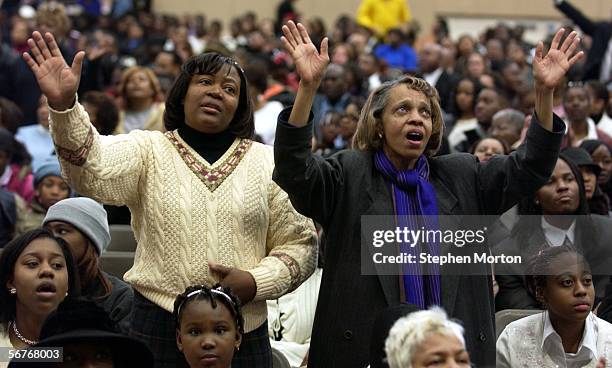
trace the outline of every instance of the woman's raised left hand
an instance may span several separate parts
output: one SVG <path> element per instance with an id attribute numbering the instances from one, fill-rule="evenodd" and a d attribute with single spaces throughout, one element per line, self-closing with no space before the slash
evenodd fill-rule
<path id="1" fill-rule="evenodd" d="M 321 43 L 320 53 L 311 40 L 305 27 L 300 22 L 296 25 L 293 21 L 289 21 L 282 29 L 284 35 L 281 39 L 284 47 L 294 60 L 297 72 L 300 78 L 300 82 L 303 86 L 317 88 L 323 78 L 325 71 L 330 59 L 328 53 L 328 39 L 325 37 Z"/>

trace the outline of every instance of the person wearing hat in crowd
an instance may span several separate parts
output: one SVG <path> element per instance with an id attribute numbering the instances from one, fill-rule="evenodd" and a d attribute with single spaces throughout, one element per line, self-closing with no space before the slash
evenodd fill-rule
<path id="1" fill-rule="evenodd" d="M 47 210 L 54 204 L 69 197 L 71 193 L 71 189 L 67 182 L 63 179 L 59 163 L 56 159 L 51 159 L 41 164 L 34 174 L 34 185 L 35 193 L 34 197 L 30 203 L 29 210 L 25 215 L 24 221 L 17 231 L 18 235 L 25 232 L 41 226 Z"/>
<path id="2" fill-rule="evenodd" d="M 8 367 L 34 367 L 38 368 L 53 367 L 69 368 L 74 367 L 111 367 L 116 368 L 153 367 L 153 354 L 145 344 L 134 338 L 118 333 L 112 321 L 107 314 L 92 301 L 82 298 L 76 298 L 61 303 L 55 312 L 51 313 L 44 323 L 40 334 L 41 340 L 31 348 L 62 348 L 63 363 L 11 362 Z"/>
<path id="3" fill-rule="evenodd" d="M 67 198 L 50 207 L 42 223 L 44 227 L 52 231 L 54 235 L 65 240 L 70 248 L 78 268 L 81 284 L 81 295 L 92 298 L 109 316 L 122 332 L 128 333 L 133 299 L 133 290 L 127 283 L 101 270 L 99 263 L 99 257 L 108 247 L 111 240 L 106 212 L 102 205 L 87 197 Z"/>
<path id="4" fill-rule="evenodd" d="M 590 213 L 593 213 L 606 216 L 610 216 L 610 211 L 609 200 L 607 196 L 598 185 L 598 178 L 601 172 L 601 167 L 595 163 L 587 151 L 581 148 L 569 147 L 562 151 L 566 157 L 572 161 L 579 169 L 583 178 L 585 189 L 586 198 L 588 202 Z"/>

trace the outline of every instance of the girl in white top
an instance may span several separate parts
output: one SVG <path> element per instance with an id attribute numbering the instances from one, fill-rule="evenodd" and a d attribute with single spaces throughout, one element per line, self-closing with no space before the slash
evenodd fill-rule
<path id="1" fill-rule="evenodd" d="M 609 367 L 612 362 L 612 325 L 594 315 L 591 311 L 594 300 L 594 289 L 590 268 L 585 259 L 569 246 L 547 247 L 530 260 L 526 273 L 526 281 L 529 290 L 544 307 L 546 311 L 510 323 L 504 330 L 497 341 L 497 368 L 514 367 L 557 367 L 561 368 L 590 367 L 602 368 Z"/>

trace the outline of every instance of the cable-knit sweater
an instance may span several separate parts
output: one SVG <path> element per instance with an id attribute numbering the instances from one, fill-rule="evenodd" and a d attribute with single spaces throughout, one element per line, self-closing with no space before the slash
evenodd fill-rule
<path id="1" fill-rule="evenodd" d="M 236 139 L 220 159 L 211 166 L 183 141 L 177 132 L 138 131 L 116 136 L 100 136 L 92 126 L 82 106 L 77 102 L 71 109 L 61 112 L 50 109 L 51 132 L 60 160 L 63 173 L 77 192 L 107 204 L 128 206 L 132 214 L 132 225 L 138 245 L 133 266 L 123 278 L 149 300 L 166 310 L 172 311 L 175 297 L 188 286 L 203 283 L 212 284 L 219 281 L 209 270 L 208 261 L 249 271 L 256 282 L 257 292 L 254 300 L 243 307 L 246 332 L 254 330 L 266 320 L 266 299 L 274 299 L 294 289 L 310 276 L 316 265 L 316 234 L 312 221 L 296 212 L 285 193 L 272 180 L 274 162 L 272 148 L 246 139 Z"/>

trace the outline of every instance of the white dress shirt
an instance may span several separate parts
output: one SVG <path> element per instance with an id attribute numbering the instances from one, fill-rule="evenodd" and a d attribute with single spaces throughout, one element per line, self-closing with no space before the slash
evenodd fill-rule
<path id="1" fill-rule="evenodd" d="M 609 365 L 612 360 L 612 325 L 590 313 L 586 320 L 583 336 L 576 354 L 565 354 L 560 338 L 552 327 L 547 312 L 543 312 L 520 319 L 507 325 L 497 340 L 496 347 L 497 368 L 521 368 L 525 367 L 552 368 L 569 368 L 582 367 L 595 368 L 600 357 L 605 357 Z"/>
<path id="2" fill-rule="evenodd" d="M 443 68 L 439 68 L 434 71 L 430 73 L 424 73 L 423 78 L 424 79 L 431 85 L 429 86 L 435 87 L 435 86 L 441 75 L 443 71 Z"/>
<path id="3" fill-rule="evenodd" d="M 595 317 L 591 312 L 585 322 L 585 328 L 583 332 L 583 336 L 579 345 L 576 353 L 565 353 L 561 338 L 554 329 L 549 317 L 549 313 L 545 313 L 545 318 L 543 336 L 541 347 L 542 351 L 550 356 L 552 360 L 558 363 L 560 367 L 574 368 L 583 367 L 591 361 L 596 360 L 598 356 L 597 347 L 597 326 L 595 323 Z"/>
<path id="4" fill-rule="evenodd" d="M 560 246 L 564 244 L 566 237 L 568 238 L 572 245 L 575 244 L 574 238 L 575 232 L 575 219 L 572 223 L 568 229 L 559 228 L 547 222 L 543 215 L 541 218 L 541 226 L 544 233 L 545 238 L 549 246 Z"/>

